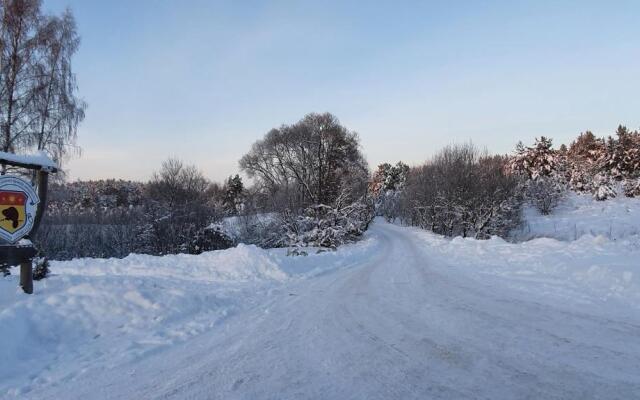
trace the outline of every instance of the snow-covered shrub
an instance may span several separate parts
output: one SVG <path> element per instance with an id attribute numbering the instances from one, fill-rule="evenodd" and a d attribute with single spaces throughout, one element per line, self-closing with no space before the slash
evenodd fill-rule
<path id="1" fill-rule="evenodd" d="M 50 272 L 48 259 L 45 257 L 38 257 L 33 260 L 33 280 L 41 280 L 47 277 Z"/>
<path id="2" fill-rule="evenodd" d="M 223 226 L 219 224 L 212 224 L 199 230 L 192 239 L 183 246 L 182 251 L 189 254 L 199 254 L 208 251 L 226 249 L 232 247 L 234 243 L 233 239 L 224 230 Z"/>
<path id="3" fill-rule="evenodd" d="M 597 188 L 594 193 L 594 198 L 599 201 L 602 201 L 607 199 L 616 197 L 616 193 L 615 191 L 609 184 L 605 183 L 597 187 Z"/>
<path id="4" fill-rule="evenodd" d="M 310 206 L 300 215 L 285 214 L 283 221 L 285 222 L 287 246 L 292 248 L 291 254 L 304 254 L 303 248 L 311 247 L 332 249 L 336 249 L 339 245 L 354 241 L 365 232 L 373 217 L 373 206 L 370 201 L 363 199 L 352 203 L 344 204 L 339 201 L 335 207 L 324 205 Z"/>
<path id="5" fill-rule="evenodd" d="M 567 189 L 566 183 L 560 177 L 552 175 L 546 176 L 538 176 L 537 179 L 529 179 L 524 184 L 526 200 L 533 206 L 539 210 L 541 214 L 546 215 L 550 214 L 552 211 L 566 195 Z"/>
<path id="6" fill-rule="evenodd" d="M 518 177 L 506 172 L 505 164 L 507 160 L 500 156 L 489 156 L 482 153 L 472 144 L 450 146 L 445 148 L 426 164 L 410 170 L 402 200 L 402 215 L 405 223 L 448 236 L 473 236 L 477 238 L 487 238 L 493 235 L 506 236 L 511 229 L 519 224 L 522 198 L 519 193 Z"/>
<path id="7" fill-rule="evenodd" d="M 583 193 L 585 192 L 590 193 L 594 193 L 594 180 L 593 182 L 594 173 L 581 164 L 575 164 L 569 166 L 567 174 L 569 188 L 574 191 L 579 193 Z"/>
<path id="8" fill-rule="evenodd" d="M 554 150 L 552 144 L 552 139 L 544 137 L 535 140 L 534 146 L 526 147 L 519 142 L 515 152 L 511 157 L 508 163 L 509 170 L 513 175 L 521 176 L 524 180 L 523 187 L 525 200 L 535 207 L 544 215 L 550 214 L 566 194 L 567 186 L 565 176 L 573 173 L 567 171 L 567 150 L 563 147 L 562 151 Z M 576 185 L 583 178 L 575 174 Z"/>
<path id="9" fill-rule="evenodd" d="M 616 197 L 617 194 L 613 184 L 610 179 L 610 178 L 604 175 L 597 175 L 594 179 L 594 185 L 593 196 L 596 200 L 601 201 Z"/>
<path id="10" fill-rule="evenodd" d="M 262 213 L 254 210 L 245 210 L 241 215 L 230 217 L 224 219 L 224 224 L 228 232 L 236 243 L 252 244 L 264 248 L 269 248 L 286 247 L 287 244 L 286 237 L 285 225 L 280 214 L 274 212 L 270 213 Z"/>
<path id="11" fill-rule="evenodd" d="M 640 179 L 626 179 L 623 184 L 623 188 L 625 196 L 630 197 L 640 197 Z"/>

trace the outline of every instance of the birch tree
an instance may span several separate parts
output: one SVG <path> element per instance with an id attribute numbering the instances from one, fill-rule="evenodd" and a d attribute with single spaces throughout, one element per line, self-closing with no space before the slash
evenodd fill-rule
<path id="1" fill-rule="evenodd" d="M 78 89 L 71 62 L 73 55 L 77 52 L 80 41 L 72 13 L 68 10 L 58 16 L 41 14 L 41 0 L 3 0 L 0 5 L 0 150 L 7 152 L 32 151 L 37 150 L 44 151 L 58 161 L 76 149 L 75 144 L 78 125 L 84 118 L 85 104 L 77 95 Z"/>

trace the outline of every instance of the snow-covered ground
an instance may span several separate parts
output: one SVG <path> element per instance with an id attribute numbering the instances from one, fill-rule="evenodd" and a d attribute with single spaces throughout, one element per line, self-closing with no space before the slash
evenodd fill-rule
<path id="1" fill-rule="evenodd" d="M 581 235 L 576 239 L 539 238 L 516 244 L 500 240 L 447 239 L 424 231 L 387 224 L 378 219 L 361 242 L 332 252 L 287 258 L 285 250 L 262 250 L 248 245 L 198 256 L 131 256 L 121 260 L 78 260 L 52 264 L 54 276 L 37 283 L 33 297 L 17 291 L 17 276 L 0 279 L 0 397 L 43 399 L 161 398 L 232 399 L 355 399 L 436 398 L 504 399 L 525 398 L 564 399 L 640 399 L 640 248 L 636 236 Z"/>
<path id="2" fill-rule="evenodd" d="M 13 269 L 14 275 L 0 279 L 0 371 L 0 397 L 20 397 L 34 388 L 61 386 L 96 368 L 113 368 L 142 359 L 149 355 L 190 339 L 202 333 L 218 329 L 226 318 L 256 306 L 270 297 L 279 294 L 284 284 L 355 264 L 369 248 L 370 240 L 338 253 L 326 252 L 306 257 L 287 257 L 285 249 L 265 251 L 254 246 L 239 245 L 235 248 L 198 255 L 173 255 L 158 257 L 143 255 L 132 255 L 123 259 L 80 259 L 64 262 L 52 262 L 52 276 L 37 283 L 35 295 L 29 297 L 17 288 L 19 270 Z"/>
<path id="3" fill-rule="evenodd" d="M 540 214 L 535 208 L 529 207 L 525 208 L 524 217 L 525 222 L 522 228 L 515 232 L 515 239 L 520 240 L 526 240 L 539 237 L 548 237 L 563 240 L 575 240 L 586 234 L 595 236 L 602 235 L 611 240 L 615 240 L 633 237 L 640 238 L 640 199 L 621 196 L 604 201 L 595 201 L 589 193 L 582 195 L 570 192 L 565 200 L 561 202 L 551 215 L 545 216 Z"/>

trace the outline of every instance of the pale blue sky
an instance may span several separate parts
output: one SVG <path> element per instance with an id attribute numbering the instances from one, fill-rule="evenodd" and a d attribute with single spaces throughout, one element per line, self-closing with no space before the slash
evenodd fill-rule
<path id="1" fill-rule="evenodd" d="M 90 105 L 78 136 L 84 155 L 68 163 L 71 178 L 118 178 L 147 179 L 165 157 L 174 156 L 199 166 L 208 177 L 218 180 L 238 171 L 237 160 L 272 127 L 296 121 L 309 112 L 333 112 L 347 127 L 360 133 L 364 153 L 372 166 L 384 161 L 421 162 L 447 143 L 470 140 L 495 152 L 509 152 L 518 140 L 529 142 L 541 134 L 565 143 L 587 128 L 601 134 L 612 133 L 618 123 L 640 128 L 640 2 L 636 1 L 414 1 L 320 1 L 298 2 L 227 1 L 44 0 L 47 10 L 59 11 L 68 5 L 73 9 L 83 41 L 74 63 L 82 96 Z"/>

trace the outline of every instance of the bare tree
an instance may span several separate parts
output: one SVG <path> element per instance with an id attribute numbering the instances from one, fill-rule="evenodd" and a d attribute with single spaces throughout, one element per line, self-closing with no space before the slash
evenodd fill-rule
<path id="1" fill-rule="evenodd" d="M 151 197 L 161 201 L 167 204 L 169 208 L 200 200 L 205 194 L 210 185 L 208 181 L 197 167 L 189 165 L 185 165 L 181 160 L 173 158 L 169 158 L 162 163 L 160 170 L 154 173 L 148 187 Z"/>
<path id="2" fill-rule="evenodd" d="M 473 236 L 484 239 L 490 235 L 505 235 L 519 223 L 521 199 L 518 193 L 518 178 L 505 172 L 506 158 L 499 156 L 490 156 L 478 150 L 472 143 L 467 144 L 448 146 L 437 154 L 432 160 L 421 166 L 412 168 L 409 172 L 402 202 L 402 208 L 405 220 L 409 223 L 449 236 Z"/>
<path id="3" fill-rule="evenodd" d="M 309 114 L 293 125 L 284 125 L 267 133 L 263 139 L 256 142 L 251 149 L 240 161 L 240 167 L 251 177 L 256 178 L 271 194 L 273 198 L 278 198 L 287 203 L 285 207 L 294 209 L 314 204 L 332 204 L 345 187 L 358 188 L 361 196 L 365 191 L 368 178 L 368 167 L 359 149 L 359 140 L 357 134 L 348 130 L 340 124 L 337 118 L 329 113 L 323 114 Z"/>
<path id="4" fill-rule="evenodd" d="M 74 146 L 78 125 L 84 118 L 85 103 L 76 97 L 77 85 L 71 66 L 71 58 L 78 48 L 79 42 L 74 19 L 70 11 L 65 11 L 60 17 L 41 14 L 41 0 L 3 0 L 0 4 L 0 150 L 7 152 L 22 150 L 46 150 L 56 159 L 60 160 Z"/>
<path id="5" fill-rule="evenodd" d="M 34 94 L 34 89 L 36 82 L 33 71 L 33 66 L 37 54 L 40 13 L 40 0 L 9 0 L 0 3 L 0 11 L 2 15 L 0 33 L 0 111 L 2 118 L 2 142 L 1 149 L 6 152 L 13 151 L 17 148 L 25 145 L 28 141 L 28 130 L 31 125 L 31 119 L 29 113 Z"/>
<path id="6" fill-rule="evenodd" d="M 84 118 L 85 103 L 76 97 L 77 83 L 71 67 L 71 58 L 78 48 L 80 41 L 76 31 L 75 17 L 67 9 L 61 17 L 49 16 L 44 18 L 38 38 L 38 43 L 42 56 L 35 66 L 36 87 L 33 102 L 33 112 L 32 145 L 38 150 L 48 150 L 54 158 L 59 160 L 71 150 L 75 150 L 74 144 L 77 136 L 77 129 L 79 124 Z"/>

